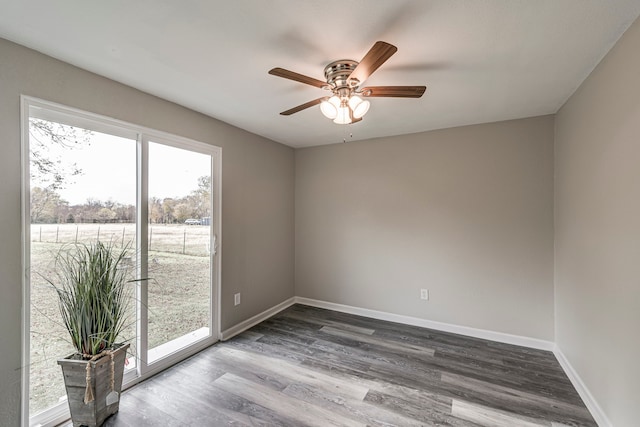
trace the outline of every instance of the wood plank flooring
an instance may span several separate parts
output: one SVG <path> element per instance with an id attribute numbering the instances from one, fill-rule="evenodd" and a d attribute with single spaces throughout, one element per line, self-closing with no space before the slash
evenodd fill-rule
<path id="1" fill-rule="evenodd" d="M 119 413 L 108 419 L 105 426 L 447 426 L 456 427 L 489 426 L 528 427 L 597 426 L 552 353 L 371 319 L 299 305 L 295 305 L 233 339 L 216 345 L 123 393 Z"/>

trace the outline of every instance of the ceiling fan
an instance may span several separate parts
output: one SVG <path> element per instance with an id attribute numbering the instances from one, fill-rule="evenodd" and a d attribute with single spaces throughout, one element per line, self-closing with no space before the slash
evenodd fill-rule
<path id="1" fill-rule="evenodd" d="M 338 124 L 349 124 L 359 122 L 368 110 L 370 105 L 369 101 L 362 98 L 376 97 L 420 98 L 426 90 L 426 86 L 376 86 L 360 87 L 362 83 L 397 51 L 397 47 L 382 41 L 377 41 L 360 62 L 346 59 L 335 61 L 327 65 L 324 70 L 326 82 L 278 67 L 270 70 L 269 74 L 307 84 L 329 91 L 333 95 L 318 98 L 280 113 L 287 116 L 319 104 L 324 115 Z"/>

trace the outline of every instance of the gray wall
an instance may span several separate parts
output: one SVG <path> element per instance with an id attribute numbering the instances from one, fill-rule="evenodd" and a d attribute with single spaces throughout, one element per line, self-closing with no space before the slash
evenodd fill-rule
<path id="1" fill-rule="evenodd" d="M 213 144 L 223 147 L 223 250 L 222 329 L 228 328 L 295 295 L 473 327 L 555 341 L 615 426 L 633 425 L 639 419 L 640 375 L 637 369 L 640 286 L 640 166 L 640 56 L 640 22 L 635 23 L 555 117 L 550 116 L 480 125 L 360 142 L 294 150 L 0 39 L 0 219 L 0 425 L 16 425 L 19 418 L 21 312 L 20 223 L 20 151 L 19 94 L 30 95 Z M 419 301 L 419 288 L 429 288 L 431 301 Z M 242 305 L 233 308 L 232 295 L 242 291 Z M 294 286 L 294 181 L 295 185 L 295 293 Z"/>
<path id="2" fill-rule="evenodd" d="M 294 154 L 292 149 L 241 130 L 184 108 L 74 67 L 7 41 L 0 39 L 0 144 L 2 151 L 0 162 L 0 295 L 0 426 L 17 426 L 19 418 L 19 392 L 21 353 L 21 313 L 22 297 L 20 193 L 21 172 L 20 149 L 20 94 L 29 95 L 220 146 L 223 150 L 222 329 L 227 328 L 283 301 L 294 295 L 293 233 L 294 229 Z M 242 305 L 233 307 L 234 292 L 242 292 Z"/>
<path id="3" fill-rule="evenodd" d="M 558 345 L 615 426 L 637 426 L 640 419 L 640 369 L 637 364 L 640 350 L 640 119 L 640 21 L 636 21 L 559 112 L 556 119 L 555 154 L 555 228 L 556 338 Z"/>
<path id="4" fill-rule="evenodd" d="M 553 340 L 553 116 L 455 128 L 403 136 L 296 150 L 296 295 L 326 301 L 546 340 Z M 429 288 L 430 301 L 419 300 L 419 288 Z"/>

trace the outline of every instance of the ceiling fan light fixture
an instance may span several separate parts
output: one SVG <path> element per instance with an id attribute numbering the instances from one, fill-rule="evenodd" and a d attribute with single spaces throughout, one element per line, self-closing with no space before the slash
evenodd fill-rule
<path id="1" fill-rule="evenodd" d="M 321 111 L 324 116 L 332 120 L 336 118 L 338 114 L 338 108 L 340 104 L 340 99 L 336 96 L 331 96 L 333 97 L 323 100 L 320 104 Z"/>
<path id="2" fill-rule="evenodd" d="M 342 106 L 340 106 L 337 110 L 338 112 L 336 117 L 333 121 L 337 124 L 350 124 L 352 121 L 350 108 L 346 105 Z"/>
<path id="3" fill-rule="evenodd" d="M 368 100 L 364 100 L 360 97 L 354 94 L 349 100 L 349 106 L 353 113 L 353 117 L 357 119 L 362 118 L 367 112 L 370 106 L 370 102 Z"/>

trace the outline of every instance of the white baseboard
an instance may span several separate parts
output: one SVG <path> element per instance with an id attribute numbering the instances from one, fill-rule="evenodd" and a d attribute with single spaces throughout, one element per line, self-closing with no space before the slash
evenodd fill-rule
<path id="1" fill-rule="evenodd" d="M 504 343 L 549 351 L 553 351 L 556 348 L 554 342 L 539 339 L 486 330 L 434 321 L 413 317 L 340 304 L 318 300 L 301 297 L 295 297 L 295 303 L 347 313 L 377 319 L 453 333 L 478 338 Z"/>
<path id="2" fill-rule="evenodd" d="M 599 427 L 612 427 L 612 424 L 609 420 L 606 415 L 580 377 L 561 350 L 557 345 L 556 345 L 553 351 L 557 359 L 564 371 L 566 373 L 574 387 L 582 399 L 587 408 L 590 412 Z"/>
<path id="3" fill-rule="evenodd" d="M 221 332 L 220 340 L 225 341 L 239 334 L 263 321 L 285 309 L 295 304 L 295 298 L 293 297 L 256 315 L 236 325 Z"/>

